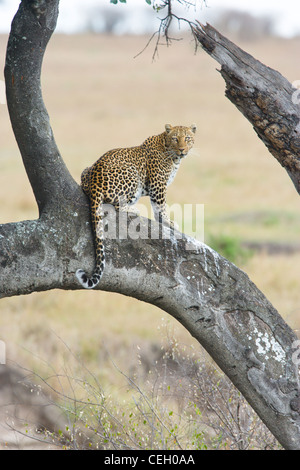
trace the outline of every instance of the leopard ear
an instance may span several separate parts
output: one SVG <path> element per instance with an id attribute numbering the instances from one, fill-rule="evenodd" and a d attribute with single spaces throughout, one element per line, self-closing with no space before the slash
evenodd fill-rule
<path id="1" fill-rule="evenodd" d="M 191 131 L 194 133 L 196 133 L 197 128 L 196 124 L 192 124 L 190 127 Z"/>
<path id="2" fill-rule="evenodd" d="M 166 124 L 165 127 L 166 132 L 169 133 L 171 132 L 172 128 L 173 127 L 169 124 Z"/>

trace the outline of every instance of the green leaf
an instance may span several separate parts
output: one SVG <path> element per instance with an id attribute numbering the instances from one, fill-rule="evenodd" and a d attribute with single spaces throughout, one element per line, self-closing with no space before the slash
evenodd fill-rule
<path id="1" fill-rule="evenodd" d="M 151 5 L 151 0 L 145 0 L 147 4 Z"/>
<path id="2" fill-rule="evenodd" d="M 110 3 L 117 4 L 118 2 L 118 0 L 110 0 Z"/>

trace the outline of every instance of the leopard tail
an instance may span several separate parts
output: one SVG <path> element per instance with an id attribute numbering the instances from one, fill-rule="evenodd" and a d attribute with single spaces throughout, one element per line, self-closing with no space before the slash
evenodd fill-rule
<path id="1" fill-rule="evenodd" d="M 90 209 L 93 232 L 94 244 L 95 245 L 96 263 L 94 271 L 91 277 L 88 277 L 84 270 L 80 269 L 76 270 L 76 276 L 79 281 L 83 287 L 87 289 L 91 289 L 95 287 L 100 281 L 104 270 L 105 264 L 105 258 L 104 237 L 103 232 L 104 232 L 103 209 L 103 197 L 104 196 L 100 195 L 96 198 L 90 200 Z"/>

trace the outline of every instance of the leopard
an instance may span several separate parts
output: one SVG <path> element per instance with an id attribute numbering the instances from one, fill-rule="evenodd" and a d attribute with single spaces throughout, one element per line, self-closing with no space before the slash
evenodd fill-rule
<path id="1" fill-rule="evenodd" d="M 166 123 L 164 132 L 147 138 L 140 146 L 125 148 L 117 148 L 104 153 L 92 166 L 85 169 L 81 175 L 81 188 L 88 197 L 89 201 L 91 221 L 95 251 L 96 262 L 93 274 L 89 277 L 83 269 L 78 269 L 75 275 L 82 286 L 87 289 L 92 289 L 100 282 L 105 266 L 105 260 L 103 204 L 112 204 L 117 211 L 125 211 L 139 214 L 134 205 L 143 196 L 149 196 L 155 220 L 172 229 L 176 228 L 174 222 L 170 220 L 166 208 L 166 200 L 167 188 L 173 181 L 181 163 L 193 147 L 196 130 L 196 125 L 186 126 L 173 126 Z"/>

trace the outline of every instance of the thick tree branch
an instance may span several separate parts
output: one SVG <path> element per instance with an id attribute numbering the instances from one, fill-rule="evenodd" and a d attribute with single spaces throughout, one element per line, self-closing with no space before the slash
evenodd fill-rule
<path id="1" fill-rule="evenodd" d="M 174 235 L 167 239 L 133 239 L 126 236 L 127 224 L 120 226 L 124 237 L 106 241 L 107 264 L 99 288 L 128 295 L 160 307 L 178 320 L 203 346 L 246 398 L 283 446 L 290 449 L 300 449 L 300 407 L 297 366 L 292 361 L 296 336 L 264 296 L 249 279 L 247 275 L 205 245 L 183 236 L 178 240 Z M 80 287 L 75 277 L 75 271 L 83 262 L 91 271 L 95 263 L 90 232 L 87 228 L 88 212 L 79 214 L 72 214 L 61 224 L 53 225 L 50 219 L 14 224 L 2 225 L 0 233 L 1 296 L 14 295 L 55 288 L 76 289 Z M 141 233 L 145 234 L 150 223 L 147 219 L 134 219 L 134 224 L 140 223 Z M 133 220 L 128 220 L 128 230 L 132 232 Z M 109 218 L 108 223 L 114 226 L 116 221 Z"/>
<path id="2" fill-rule="evenodd" d="M 76 185 L 68 171 L 60 155 L 54 139 L 47 112 L 42 98 L 40 78 L 42 63 L 47 44 L 56 26 L 59 0 L 23 0 L 13 21 L 8 43 L 5 70 L 7 102 L 14 133 L 21 153 L 26 171 L 34 192 L 40 213 L 51 204 L 55 204 L 74 190 Z"/>
<path id="3" fill-rule="evenodd" d="M 226 95 L 246 117 L 250 121 L 258 135 L 272 154 L 287 171 L 300 195 L 300 118 L 299 105 L 293 103 L 292 95 L 295 91 L 290 82 L 279 73 L 263 64 L 241 49 L 222 35 L 210 25 L 203 26 L 199 23 L 199 27 L 194 27 L 194 34 L 206 52 L 214 58 L 221 66 L 221 73 L 226 83 Z"/>
<path id="4" fill-rule="evenodd" d="M 300 449 L 300 401 L 297 366 L 292 361 L 296 336 L 264 296 L 243 272 L 203 244 L 175 232 L 171 234 L 163 227 L 163 234 L 170 236 L 165 239 L 153 237 L 153 227 L 157 233 L 158 224 L 141 218 L 120 222 L 121 237 L 107 236 L 105 240 L 107 263 L 99 288 L 124 294 L 156 305 L 175 317 L 206 349 L 246 398 L 284 447 L 291 449 Z M 42 99 L 39 76 L 43 53 L 56 21 L 58 0 L 23 1 L 14 20 L 8 47 L 6 71 L 7 99 L 13 127 L 40 210 L 40 220 L 0 225 L 0 297 L 24 294 L 39 290 L 81 288 L 75 276 L 76 269 L 83 266 L 92 271 L 95 263 L 87 200 L 80 188 L 71 178 L 57 150 Z M 108 219 L 108 227 L 115 227 L 118 221 L 111 214 Z M 131 228 L 140 223 L 139 233 Z M 150 235 L 139 239 L 138 233 L 144 234 Z"/>

